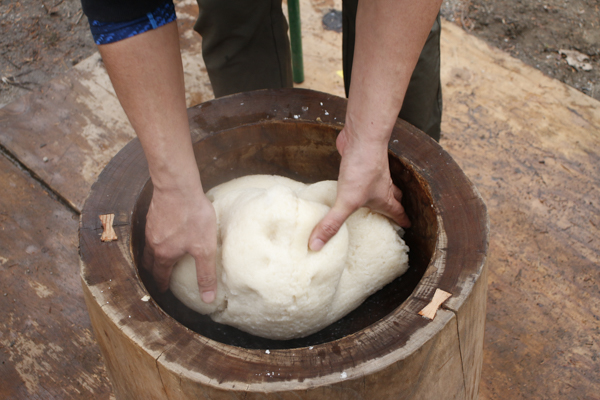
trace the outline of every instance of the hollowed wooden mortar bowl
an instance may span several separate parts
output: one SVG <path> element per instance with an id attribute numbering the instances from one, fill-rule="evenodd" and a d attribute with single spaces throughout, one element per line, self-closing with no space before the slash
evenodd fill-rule
<path id="1" fill-rule="evenodd" d="M 82 213 L 80 227 L 81 276 L 84 293 L 92 324 L 118 399 L 476 399 L 481 368 L 486 296 L 486 255 L 489 229 L 485 207 L 478 193 L 454 161 L 438 144 L 405 122 L 398 120 L 389 145 L 389 161 L 394 182 L 404 193 L 403 203 L 413 224 L 404 237 L 410 247 L 410 269 L 340 321 L 307 338 L 287 341 L 275 341 L 258 338 L 191 312 L 170 294 L 158 294 L 139 262 L 144 243 L 145 217 L 153 191 L 140 142 L 133 140 L 107 165 L 92 189 Z M 205 190 L 225 181 L 248 174 L 278 174 L 306 182 L 337 178 L 340 158 L 335 147 L 335 139 L 343 125 L 347 100 L 308 90 L 287 89 L 252 92 L 214 100 L 188 110 L 196 157 Z M 432 321 L 417 315 L 431 300 L 437 287 L 452 294 Z M 119 240 L 101 243 L 101 214 L 115 214 L 114 226 Z"/>

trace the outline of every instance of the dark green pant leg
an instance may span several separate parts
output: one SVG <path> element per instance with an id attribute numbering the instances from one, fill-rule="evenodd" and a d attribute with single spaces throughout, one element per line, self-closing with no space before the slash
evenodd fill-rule
<path id="1" fill-rule="evenodd" d="M 438 15 L 423 49 L 410 81 L 399 117 L 405 120 L 423 131 L 439 142 L 442 108 L 442 99 L 440 75 L 440 35 L 441 31 L 440 16 Z M 349 92 L 354 51 L 356 26 L 355 23 L 358 4 L 358 0 L 343 0 L 343 68 L 346 96 Z"/>
<path id="2" fill-rule="evenodd" d="M 197 0 L 200 10 L 199 17 L 194 28 L 202 37 L 202 53 L 215 96 L 219 97 L 240 92 L 260 89 L 293 87 L 290 47 L 287 22 L 283 13 L 281 0 Z"/>
<path id="3" fill-rule="evenodd" d="M 441 31 L 440 16 L 438 15 L 421 53 L 416 67 L 411 78 L 399 117 L 414 125 L 439 142 L 441 134 L 442 100 L 442 93 L 440 75 L 440 35 Z"/>

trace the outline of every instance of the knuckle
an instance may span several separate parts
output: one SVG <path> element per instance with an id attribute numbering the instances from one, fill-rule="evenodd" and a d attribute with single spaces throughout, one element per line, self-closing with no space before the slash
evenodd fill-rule
<path id="1" fill-rule="evenodd" d="M 214 238 L 214 244 L 212 236 L 210 241 L 204 241 L 197 243 L 191 246 L 190 250 L 193 255 L 204 256 L 208 256 L 216 251 L 216 234 Z"/>
<path id="2" fill-rule="evenodd" d="M 165 249 L 161 248 L 156 248 L 154 252 L 154 254 L 155 262 L 162 265 L 168 263 L 168 261 L 172 259 L 170 252 Z"/>
<path id="3" fill-rule="evenodd" d="M 399 203 L 401 201 L 403 197 L 403 193 L 400 189 L 395 186 L 394 187 L 393 193 L 395 198 Z"/>
<path id="4" fill-rule="evenodd" d="M 199 286 L 204 288 L 207 287 L 211 287 L 215 285 L 216 283 L 216 276 L 212 274 L 203 274 L 197 276 L 197 281 Z"/>
<path id="5" fill-rule="evenodd" d="M 329 220 L 331 221 L 324 221 L 322 225 L 321 226 L 321 230 L 327 235 L 332 237 L 333 236 L 338 232 L 341 226 L 341 224 L 337 221 Z"/>
<path id="6" fill-rule="evenodd" d="M 161 249 L 165 246 L 163 246 L 163 241 L 159 240 L 156 236 L 148 236 L 147 234 L 146 238 L 146 242 L 145 244 L 147 248 L 155 254 L 159 254 L 157 253 L 164 251 Z"/>
<path id="7" fill-rule="evenodd" d="M 214 260 L 216 253 L 216 247 L 215 249 L 209 248 L 201 248 L 199 249 L 193 249 L 189 254 L 196 260 L 202 264 L 210 264 Z"/>

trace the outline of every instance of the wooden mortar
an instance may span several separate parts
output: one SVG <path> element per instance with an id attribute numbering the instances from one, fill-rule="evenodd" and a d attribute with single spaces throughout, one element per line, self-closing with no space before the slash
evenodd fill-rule
<path id="1" fill-rule="evenodd" d="M 390 140 L 389 157 L 393 181 L 404 193 L 403 203 L 413 224 L 404 237 L 410 248 L 409 271 L 374 295 L 340 321 L 307 338 L 284 341 L 262 339 L 212 321 L 189 310 L 170 294 L 158 294 L 151 279 L 137 266 L 144 244 L 145 217 L 152 193 L 146 160 L 138 140 L 133 140 L 112 159 L 93 186 L 80 218 L 80 244 L 82 285 L 91 321 L 118 399 L 476 399 L 481 370 L 486 300 L 486 258 L 489 230 L 486 210 L 479 194 L 449 155 L 434 141 L 404 121 L 398 120 Z M 225 181 L 247 174 L 276 174 L 307 182 L 337 178 L 340 159 L 334 141 L 344 122 L 346 99 L 308 90 L 288 89 L 243 93 L 203 103 L 188 110 L 195 152 L 205 191 Z M 451 294 L 431 321 L 417 314 L 431 301 L 437 288 Z M 98 216 L 114 214 L 115 241 L 101 242 L 102 224 Z"/>

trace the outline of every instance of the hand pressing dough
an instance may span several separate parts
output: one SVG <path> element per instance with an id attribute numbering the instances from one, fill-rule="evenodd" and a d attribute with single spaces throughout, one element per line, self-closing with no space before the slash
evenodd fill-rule
<path id="1" fill-rule="evenodd" d="M 218 285 L 217 297 L 213 303 L 207 305 L 201 299 L 197 284 L 194 259 L 188 254 L 175 265 L 171 279 L 170 289 L 185 305 L 202 314 L 209 314 L 214 321 L 233 326 L 257 336 L 280 340 L 303 337 L 318 331 L 339 319 L 357 307 L 369 296 L 405 272 L 408 267 L 408 248 L 388 219 L 365 208 L 356 211 L 320 252 L 312 252 L 308 247 L 309 236 L 315 226 L 335 202 L 337 184 L 333 180 L 307 185 L 284 177 L 264 175 L 254 175 L 236 179 L 215 187 L 206 194 L 215 207 L 218 227 L 217 272 Z"/>

